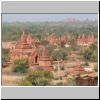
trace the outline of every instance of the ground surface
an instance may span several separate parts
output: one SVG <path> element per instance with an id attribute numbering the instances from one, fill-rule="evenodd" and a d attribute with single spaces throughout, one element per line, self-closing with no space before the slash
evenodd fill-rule
<path id="1" fill-rule="evenodd" d="M 26 75 L 25 74 L 21 74 L 12 72 L 12 67 L 11 66 L 7 66 L 9 67 L 2 68 L 2 85 L 5 86 L 17 86 L 18 85 L 17 82 L 24 78 Z M 63 82 L 63 83 L 67 84 L 66 76 L 65 76 L 67 73 L 67 71 L 71 71 L 73 67 L 76 63 L 77 62 L 68 62 L 68 61 L 64 63 L 64 67 L 65 65 L 64 70 L 60 70 L 59 75 L 63 77 L 62 78 L 60 81 L 58 75 L 58 71 L 53 71 L 53 72 L 55 79 L 52 81 L 54 85 L 59 82 Z M 89 63 L 91 67 L 93 67 L 95 63 Z M 56 63 L 55 65 L 57 65 Z"/>

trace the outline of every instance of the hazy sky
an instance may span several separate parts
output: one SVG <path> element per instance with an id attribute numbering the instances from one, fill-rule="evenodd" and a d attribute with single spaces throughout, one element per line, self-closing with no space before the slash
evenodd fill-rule
<path id="1" fill-rule="evenodd" d="M 20 22 L 24 22 L 28 21 L 32 22 L 36 21 L 34 22 L 41 21 L 61 21 L 66 20 L 70 18 L 75 18 L 79 20 L 83 20 L 87 19 L 92 20 L 97 20 L 98 19 L 98 15 L 96 14 L 2 14 L 2 21 L 5 22 L 16 22 L 16 21 Z"/>

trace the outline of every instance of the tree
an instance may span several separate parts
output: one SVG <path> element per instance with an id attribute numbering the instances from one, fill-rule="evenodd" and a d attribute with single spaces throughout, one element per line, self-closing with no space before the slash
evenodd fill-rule
<path id="1" fill-rule="evenodd" d="M 71 46 L 75 47 L 76 45 L 76 40 L 74 36 L 70 41 Z"/>
<path id="2" fill-rule="evenodd" d="M 18 72 L 23 73 L 27 72 L 28 67 L 29 69 L 28 63 L 28 59 L 22 58 L 24 59 L 18 59 L 14 61 L 14 72 Z"/>
<path id="3" fill-rule="evenodd" d="M 76 44 L 76 39 L 74 35 L 70 41 L 71 49 L 71 50 L 75 51 L 79 49 L 78 48 Z"/>
<path id="4" fill-rule="evenodd" d="M 64 34 L 71 32 L 76 34 L 76 33 L 78 34 L 83 33 L 87 34 L 91 32 L 95 33 L 96 37 L 98 32 L 98 26 L 97 28 L 98 24 L 97 21 L 87 21 L 89 22 L 85 21 L 77 22 L 71 23 L 73 22 L 67 22 L 67 25 L 65 20 L 65 22 L 61 21 L 63 22 L 33 22 L 35 23 L 31 22 L 17 22 L 11 23 L 3 22 L 2 25 L 2 37 L 3 35 L 2 40 L 4 41 L 13 40 L 17 40 L 19 38 L 20 34 L 21 31 L 24 30 L 26 31 L 24 32 L 28 32 L 31 33 L 32 37 L 35 33 L 38 33 L 37 36 L 39 40 L 42 40 L 42 37 L 44 37 L 44 34 L 48 31 L 49 33 L 54 32 L 59 36 L 62 34 L 60 33 L 66 33 Z M 83 27 L 86 25 L 88 27 Z M 14 33 L 16 34 L 13 34 Z"/>
<path id="5" fill-rule="evenodd" d="M 39 39 L 41 42 L 41 34 L 36 34 L 35 37 Z"/>
<path id="6" fill-rule="evenodd" d="M 65 48 L 65 43 L 63 42 L 61 42 L 60 46 L 63 48 Z"/>
<path id="7" fill-rule="evenodd" d="M 51 57 L 52 53 L 56 47 L 54 45 L 50 45 L 50 44 L 46 46 L 47 51 L 48 49 L 48 53 Z"/>
<path id="8" fill-rule="evenodd" d="M 86 48 L 85 50 L 84 48 L 83 55 L 83 56 L 85 60 L 89 60 L 90 62 L 92 55 L 93 57 L 93 52 L 90 48 Z"/>
<path id="9" fill-rule="evenodd" d="M 57 61 L 60 60 L 66 60 L 68 55 L 67 54 L 66 49 L 64 48 L 59 48 L 58 50 L 54 50 L 52 53 L 52 58 Z"/>
<path id="10" fill-rule="evenodd" d="M 59 49 L 54 51 L 52 54 L 52 58 L 58 62 L 58 67 L 57 65 L 58 72 L 58 76 L 60 81 L 60 60 L 66 60 L 67 58 L 67 53 L 65 49 L 63 49 L 59 48 Z"/>
<path id="11" fill-rule="evenodd" d="M 46 40 L 42 40 L 44 41 L 41 41 L 41 44 L 45 46 L 49 44 L 50 43 Z"/>
<path id="12" fill-rule="evenodd" d="M 30 72 L 30 69 L 26 78 L 26 81 L 30 82 L 32 85 L 39 86 L 43 86 L 50 85 L 50 81 L 53 79 L 53 75 L 52 72 L 45 70 L 31 70 Z"/>
<path id="13" fill-rule="evenodd" d="M 95 44 L 91 44 L 90 49 L 94 50 L 93 51 L 97 49 L 97 45 L 94 43 Z"/>

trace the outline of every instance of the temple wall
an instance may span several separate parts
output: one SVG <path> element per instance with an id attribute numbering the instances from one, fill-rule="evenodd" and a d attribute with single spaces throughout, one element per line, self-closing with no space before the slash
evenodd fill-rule
<path id="1" fill-rule="evenodd" d="M 51 67 L 52 65 L 52 61 L 39 61 L 39 66 L 47 67 Z"/>

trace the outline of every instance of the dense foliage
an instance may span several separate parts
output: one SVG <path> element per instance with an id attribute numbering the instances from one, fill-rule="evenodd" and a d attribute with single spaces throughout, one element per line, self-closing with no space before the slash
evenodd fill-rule
<path id="1" fill-rule="evenodd" d="M 50 81 L 53 79 L 53 75 L 52 72 L 44 70 L 29 70 L 29 71 L 25 79 L 21 81 L 19 85 L 23 85 L 24 87 L 24 85 L 31 86 L 29 85 L 33 86 L 31 85 L 36 86 L 46 86 L 50 85 Z"/>
<path id="2" fill-rule="evenodd" d="M 58 36 L 62 34 L 63 32 L 63 34 L 70 33 L 74 33 L 75 35 L 76 36 L 81 33 L 88 34 L 92 32 L 95 33 L 96 37 L 98 32 L 98 26 L 97 28 L 98 24 L 97 21 L 88 21 L 72 22 L 74 23 L 70 22 L 62 21 L 60 22 L 22 22 L 8 23 L 6 22 L 2 23 L 2 37 L 3 39 L 1 40 L 6 41 L 16 40 L 20 37 L 20 33 L 24 30 L 24 31 L 32 34 L 33 35 L 37 34 L 37 37 L 40 39 L 44 38 L 44 34 L 48 33 L 46 32 L 50 33 L 55 32 L 57 35 Z"/>
<path id="3" fill-rule="evenodd" d="M 98 57 L 97 53 L 91 49 L 90 48 L 86 48 L 82 50 L 83 58 L 87 61 L 97 61 Z"/>
<path id="4" fill-rule="evenodd" d="M 55 61 L 62 60 L 66 60 L 68 55 L 66 49 L 62 48 L 57 49 L 59 50 L 55 50 L 52 52 L 52 56 L 53 60 L 57 60 Z"/>
<path id="5" fill-rule="evenodd" d="M 23 73 L 27 72 L 28 66 L 29 68 L 28 63 L 28 59 L 27 59 L 21 58 L 23 59 L 16 59 L 14 62 L 14 71 L 17 72 Z"/>

